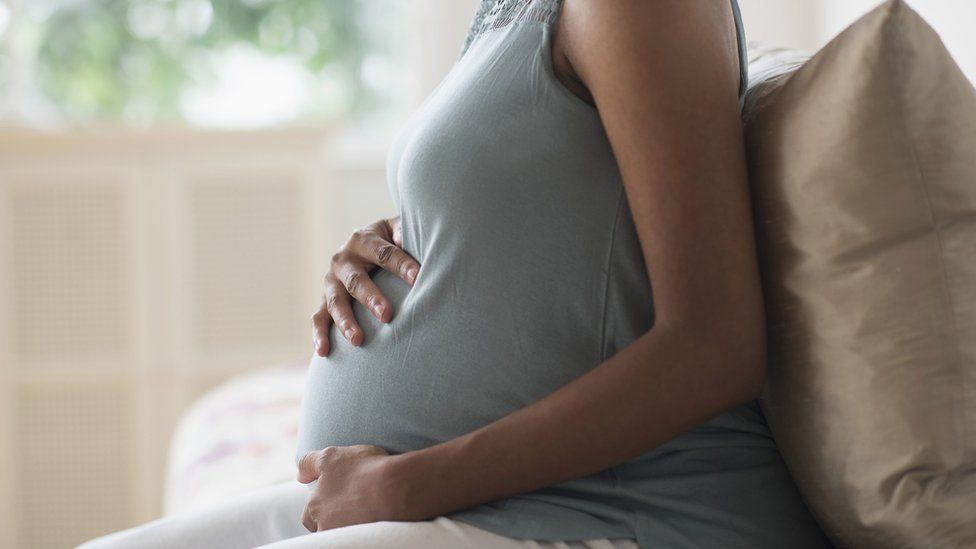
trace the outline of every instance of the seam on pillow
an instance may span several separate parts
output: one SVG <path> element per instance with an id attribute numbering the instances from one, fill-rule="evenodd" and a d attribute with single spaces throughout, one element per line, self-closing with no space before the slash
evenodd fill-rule
<path id="1" fill-rule="evenodd" d="M 907 100 L 900 86 L 894 86 L 899 92 L 899 109 L 902 115 L 899 120 L 899 125 L 910 155 L 917 176 L 916 180 L 922 191 L 939 250 L 939 264 L 942 275 L 942 291 L 944 303 L 948 309 L 952 327 L 951 340 L 956 372 L 962 371 L 963 365 L 959 350 L 959 326 L 953 302 L 945 260 L 945 250 L 940 229 L 934 214 L 928 190 L 925 174 L 920 163 L 915 142 L 906 122 L 905 107 Z M 905 40 L 907 29 L 904 11 L 907 7 L 901 2 L 894 2 L 884 29 L 888 39 L 894 46 L 896 55 L 891 64 L 895 70 L 898 80 L 902 82 L 907 72 L 905 68 L 905 54 L 908 50 Z M 953 425 L 955 435 L 952 441 L 961 441 L 961 455 L 964 456 L 968 453 L 963 429 L 958 418 Z M 960 402 L 965 410 L 966 395 L 965 376 L 960 377 Z M 949 476 L 950 471 L 944 471 L 945 476 Z"/>

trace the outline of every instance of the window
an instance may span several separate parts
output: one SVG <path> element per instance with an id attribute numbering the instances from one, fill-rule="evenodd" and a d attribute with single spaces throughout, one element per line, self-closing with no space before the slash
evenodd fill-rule
<path id="1" fill-rule="evenodd" d="M 258 127 L 293 123 L 322 123 L 341 117 L 375 114 L 390 108 L 397 75 L 391 39 L 404 3 L 391 0 L 0 0 L 0 80 L 3 117 L 27 125 L 121 124 L 142 127 L 179 125 L 225 128 Z"/>

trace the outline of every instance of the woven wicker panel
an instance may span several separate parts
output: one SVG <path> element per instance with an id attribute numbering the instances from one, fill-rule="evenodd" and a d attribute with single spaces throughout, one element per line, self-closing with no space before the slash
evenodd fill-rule
<path id="1" fill-rule="evenodd" d="M 191 342 L 198 349 L 229 349 L 251 346 L 268 347 L 300 345 L 307 339 L 307 319 L 315 304 L 304 301 L 302 290 L 306 275 L 302 271 L 302 258 L 306 228 L 301 215 L 301 187 L 297 181 L 278 177 L 235 179 L 197 180 L 190 193 L 191 283 L 190 290 Z"/>
<path id="2" fill-rule="evenodd" d="M 12 344 L 14 356 L 30 359 L 46 359 L 68 356 L 83 358 L 117 356 L 126 348 L 126 268 L 124 214 L 124 196 L 121 187 L 109 184 L 87 185 L 30 185 L 26 182 L 11 188 L 9 198 L 12 217 L 12 295 L 13 323 Z"/>
<path id="3" fill-rule="evenodd" d="M 51 548 L 72 547 L 83 541 L 130 525 L 131 441 L 128 393 L 122 383 L 102 383 L 33 382 L 21 386 L 17 392 L 17 412 L 19 416 L 17 440 L 17 502 L 21 543 L 24 547 Z"/>

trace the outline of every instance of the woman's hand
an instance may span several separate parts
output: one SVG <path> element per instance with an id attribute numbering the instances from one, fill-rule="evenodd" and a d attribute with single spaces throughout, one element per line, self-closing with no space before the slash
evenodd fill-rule
<path id="1" fill-rule="evenodd" d="M 396 274 L 407 283 L 412 285 L 421 265 L 402 249 L 402 230 L 399 216 L 378 221 L 354 232 L 347 241 L 332 258 L 329 272 L 325 275 L 325 291 L 321 305 L 312 318 L 314 347 L 319 356 L 325 356 L 330 352 L 328 330 L 334 322 L 345 338 L 355 347 L 363 342 L 363 331 L 356 321 L 352 308 L 351 297 L 365 306 L 382 322 L 389 322 L 392 317 L 392 306 L 369 276 L 369 272 L 377 266 Z"/>
<path id="2" fill-rule="evenodd" d="M 356 524 L 389 520 L 396 521 L 416 520 L 405 512 L 406 499 L 394 476 L 388 473 L 388 465 L 392 457 L 382 448 L 366 444 L 348 446 L 329 446 L 322 450 L 307 453 L 299 461 L 298 481 L 306 484 L 319 479 L 307 500 L 301 522 L 311 533 Z"/>

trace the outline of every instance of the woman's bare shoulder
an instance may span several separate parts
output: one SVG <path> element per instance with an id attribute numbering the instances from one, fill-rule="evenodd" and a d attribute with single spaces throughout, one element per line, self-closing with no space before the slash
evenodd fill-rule
<path id="1" fill-rule="evenodd" d="M 618 0 L 614 2 L 594 2 L 590 0 L 561 0 L 560 13 L 555 22 L 551 56 L 555 75 L 569 90 L 591 105 L 596 102 L 577 65 L 585 63 L 581 58 L 586 55 L 587 43 L 593 40 L 609 39 L 628 40 L 627 34 L 642 35 L 653 32 L 654 26 L 663 25 L 689 23 L 699 26 L 698 39 L 708 42 L 719 42 L 723 45 L 730 74 L 738 75 L 738 44 L 731 2 L 672 0 Z M 681 44 L 671 44 L 671 50 L 658 54 L 682 56 L 684 50 L 697 50 L 703 45 L 696 40 Z M 603 59 L 607 64 L 614 60 Z"/>

